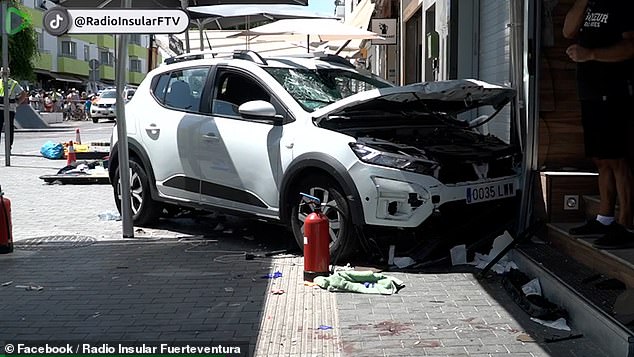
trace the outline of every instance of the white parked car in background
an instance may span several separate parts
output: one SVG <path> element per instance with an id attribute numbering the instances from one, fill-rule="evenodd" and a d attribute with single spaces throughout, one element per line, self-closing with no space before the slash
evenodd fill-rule
<path id="1" fill-rule="evenodd" d="M 330 222 L 331 253 L 345 255 L 358 248 L 357 228 L 377 227 L 416 230 L 447 203 L 475 207 L 488 200 L 511 200 L 519 186 L 519 166 L 521 158 L 516 148 L 495 137 L 478 133 L 473 127 L 491 119 L 491 115 L 470 115 L 485 107 L 492 107 L 495 114 L 515 96 L 513 89 L 473 80 L 422 83 L 396 87 L 370 74 L 358 71 L 344 59 L 333 56 L 265 58 L 247 50 L 228 58 L 206 58 L 202 55 L 177 58 L 149 73 L 126 108 L 132 191 L 132 208 L 136 224 L 149 224 L 158 218 L 165 205 L 226 211 L 281 223 L 291 228 L 299 246 L 303 247 L 303 222 L 312 209 L 300 201 L 301 191 L 320 198 Z M 114 129 L 109 168 L 116 202 L 120 206 L 118 143 Z"/>
<path id="2" fill-rule="evenodd" d="M 97 123 L 100 119 L 112 119 L 116 118 L 116 90 L 111 89 L 102 91 L 98 98 L 95 102 L 91 104 L 90 109 L 90 116 L 93 122 L 93 123 Z"/>

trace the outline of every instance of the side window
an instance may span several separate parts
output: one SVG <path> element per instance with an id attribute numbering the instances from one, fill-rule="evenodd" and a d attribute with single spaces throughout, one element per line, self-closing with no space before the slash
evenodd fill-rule
<path id="1" fill-rule="evenodd" d="M 226 115 L 231 116 L 239 116 L 238 107 L 247 102 L 255 100 L 261 100 L 271 102 L 271 97 L 267 91 L 256 82 L 244 75 L 233 72 L 218 72 L 217 78 L 214 89 L 215 96 L 212 103 L 212 114 Z"/>
<path id="2" fill-rule="evenodd" d="M 156 81 L 153 92 L 158 101 L 167 106 L 176 109 L 195 112 L 200 111 L 201 99 L 207 76 L 209 72 L 209 68 L 190 68 L 188 69 L 177 70 L 167 74 L 160 75 Z"/>
<path id="3" fill-rule="evenodd" d="M 154 78 L 152 86 L 153 90 L 152 91 L 155 97 L 159 103 L 164 104 L 165 98 L 165 94 L 167 89 L 167 85 L 169 81 L 169 73 L 166 73 Z"/>

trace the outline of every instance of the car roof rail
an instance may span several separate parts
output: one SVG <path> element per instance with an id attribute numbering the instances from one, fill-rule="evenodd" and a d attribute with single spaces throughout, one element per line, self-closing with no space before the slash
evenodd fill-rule
<path id="1" fill-rule="evenodd" d="M 251 61 L 262 65 L 266 65 L 268 64 L 266 60 L 258 53 L 254 51 L 250 50 L 234 50 L 233 54 L 233 58 L 236 59 L 242 59 Z"/>
<path id="2" fill-rule="evenodd" d="M 193 54 L 189 53 L 173 57 L 168 58 L 164 60 L 165 65 L 166 64 L 170 64 L 182 62 L 192 60 L 202 59 L 205 58 L 204 54 L 200 53 Z"/>
<path id="3" fill-rule="evenodd" d="M 169 64 L 181 62 L 185 61 L 201 59 L 208 58 L 215 58 L 219 53 L 215 51 L 198 51 L 186 53 L 165 59 L 163 63 Z"/>

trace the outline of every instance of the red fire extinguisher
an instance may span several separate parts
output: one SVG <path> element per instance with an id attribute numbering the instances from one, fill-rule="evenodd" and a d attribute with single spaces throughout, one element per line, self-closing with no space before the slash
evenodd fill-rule
<path id="1" fill-rule="evenodd" d="M 319 199 L 313 196 L 301 193 L 303 202 L 313 207 L 313 212 L 308 215 L 304 222 L 304 280 L 312 282 L 315 277 L 320 276 L 329 276 L 330 255 L 329 248 L 330 239 L 328 218 L 321 212 L 321 203 Z"/>
<path id="2" fill-rule="evenodd" d="M 9 199 L 5 197 L 0 186 L 0 254 L 10 253 L 13 252 L 12 226 L 11 223 L 11 203 Z"/>

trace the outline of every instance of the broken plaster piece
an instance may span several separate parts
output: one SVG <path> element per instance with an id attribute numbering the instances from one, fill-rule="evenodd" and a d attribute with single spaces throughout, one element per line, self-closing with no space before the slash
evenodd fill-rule
<path id="1" fill-rule="evenodd" d="M 461 265 L 467 264 L 467 253 L 466 246 L 467 245 L 463 244 L 461 245 L 457 245 L 450 249 L 450 254 L 452 265 L 452 266 Z"/>
<path id="2" fill-rule="evenodd" d="M 552 321 L 547 321 L 531 317 L 530 319 L 533 321 L 541 324 L 548 327 L 560 330 L 569 331 L 571 331 L 570 327 L 567 324 L 566 319 L 562 318 Z"/>
<path id="3" fill-rule="evenodd" d="M 538 278 L 535 278 L 524 285 L 522 286 L 522 290 L 526 296 L 533 295 L 535 295 L 542 296 L 542 292 L 540 283 Z"/>
<path id="4" fill-rule="evenodd" d="M 416 263 L 416 261 L 410 257 L 394 257 L 393 261 L 395 265 L 399 268 L 404 268 L 412 265 Z"/>
<path id="5" fill-rule="evenodd" d="M 624 292 L 618 296 L 614 305 L 613 311 L 617 314 L 628 315 L 634 314 L 634 289 L 629 289 Z"/>

